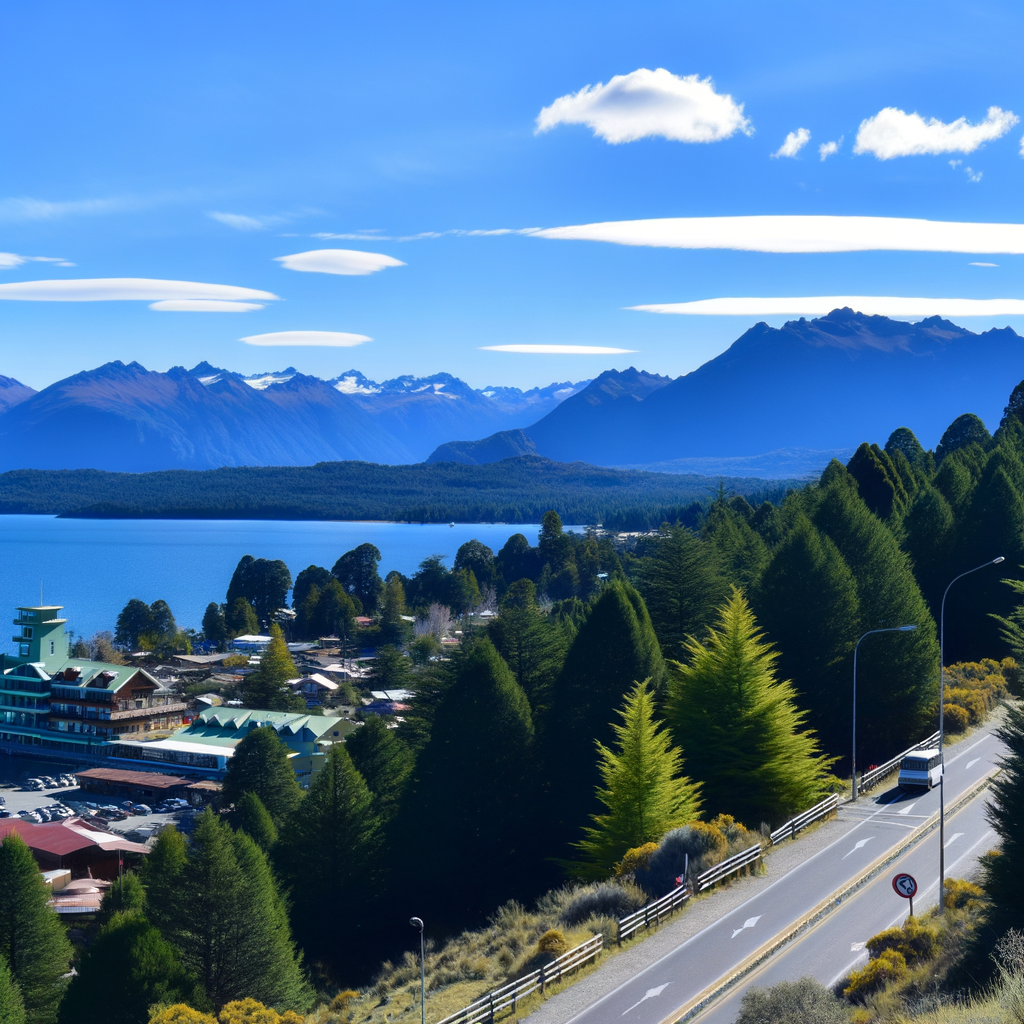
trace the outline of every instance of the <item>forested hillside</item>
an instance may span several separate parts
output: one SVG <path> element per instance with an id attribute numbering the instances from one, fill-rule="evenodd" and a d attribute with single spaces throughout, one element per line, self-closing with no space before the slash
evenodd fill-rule
<path id="1" fill-rule="evenodd" d="M 545 511 L 555 508 L 568 524 L 604 523 L 608 528 L 638 530 L 657 528 L 662 521 L 675 521 L 691 504 L 708 501 L 719 485 L 756 501 L 781 498 L 788 486 L 800 486 L 802 481 L 768 481 L 626 471 L 576 464 L 559 464 L 533 455 L 484 466 L 446 464 L 393 466 L 362 462 L 326 462 L 311 466 L 246 467 L 136 474 L 81 470 L 17 470 L 0 475 L 0 513 L 59 514 L 101 518 L 287 519 L 384 520 L 420 522 L 539 522 Z"/>

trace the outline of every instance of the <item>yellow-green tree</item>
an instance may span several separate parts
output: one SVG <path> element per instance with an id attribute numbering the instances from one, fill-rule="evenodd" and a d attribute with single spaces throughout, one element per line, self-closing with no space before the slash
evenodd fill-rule
<path id="1" fill-rule="evenodd" d="M 791 682 L 776 678 L 775 665 L 778 655 L 764 637 L 742 592 L 734 590 L 704 644 L 692 638 L 687 644 L 687 663 L 672 663 L 666 715 L 674 741 L 686 751 L 688 771 L 701 784 L 703 803 L 710 813 L 727 813 L 745 822 L 777 822 L 814 804 L 826 794 L 832 759 L 822 756 L 813 733 L 804 730 L 805 713 L 797 707 L 795 690 Z"/>
<path id="2" fill-rule="evenodd" d="M 586 837 L 575 845 L 583 860 L 573 868 L 584 877 L 607 877 L 627 851 L 658 840 L 667 832 L 698 818 L 700 804 L 699 787 L 681 775 L 682 753 L 671 746 L 670 737 L 654 720 L 654 699 L 647 682 L 641 682 L 628 694 L 621 714 L 621 723 L 613 725 L 617 750 L 613 750 L 598 741 L 599 767 L 603 783 L 596 794 L 608 811 L 593 816 L 594 826 L 583 829 Z"/>

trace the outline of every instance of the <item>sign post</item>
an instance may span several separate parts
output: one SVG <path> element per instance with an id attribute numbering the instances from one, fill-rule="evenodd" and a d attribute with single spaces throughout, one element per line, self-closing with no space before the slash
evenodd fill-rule
<path id="1" fill-rule="evenodd" d="M 892 886 L 897 895 L 909 900 L 909 914 L 912 918 L 914 914 L 913 907 L 913 898 L 916 894 L 918 890 L 918 885 L 913 876 L 905 873 L 900 873 L 895 876 L 892 881 Z"/>

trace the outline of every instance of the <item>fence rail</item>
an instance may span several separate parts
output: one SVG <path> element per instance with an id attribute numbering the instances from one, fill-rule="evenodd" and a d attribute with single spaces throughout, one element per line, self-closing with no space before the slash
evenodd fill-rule
<path id="1" fill-rule="evenodd" d="M 771 843 L 774 845 L 787 838 L 795 838 L 797 832 L 813 822 L 834 812 L 839 804 L 839 798 L 838 794 L 832 794 L 823 801 L 784 824 L 770 834 Z"/>
<path id="2" fill-rule="evenodd" d="M 689 899 L 691 895 L 689 883 L 685 882 L 666 895 L 635 912 L 618 920 L 617 935 L 619 943 L 652 924 L 660 924 L 662 917 L 670 914 Z"/>
<path id="3" fill-rule="evenodd" d="M 897 768 L 904 757 L 918 750 L 924 749 L 939 742 L 940 734 L 936 732 L 924 740 L 902 752 L 886 763 L 862 774 L 859 787 L 861 792 L 865 791 Z"/>
<path id="4" fill-rule="evenodd" d="M 598 935 L 561 955 L 550 963 L 519 979 L 510 982 L 485 994 L 464 1008 L 438 1022 L 441 1024 L 492 1024 L 502 1012 L 509 1009 L 515 1014 L 518 1001 L 538 990 L 544 992 L 548 983 L 561 980 L 565 975 L 578 969 L 588 962 L 597 958 L 603 949 L 603 936 Z"/>
<path id="5" fill-rule="evenodd" d="M 737 872 L 761 859 L 763 852 L 762 847 L 759 843 L 723 861 L 697 876 L 698 892 L 702 892 L 731 874 Z"/>

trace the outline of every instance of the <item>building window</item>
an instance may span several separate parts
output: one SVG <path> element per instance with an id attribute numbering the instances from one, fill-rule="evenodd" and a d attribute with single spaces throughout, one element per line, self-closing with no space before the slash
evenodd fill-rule
<path id="1" fill-rule="evenodd" d="M 33 628 L 30 626 L 22 626 L 22 637 L 25 639 L 32 639 L 33 635 Z"/>
<path id="2" fill-rule="evenodd" d="M 49 643 L 49 654 L 54 656 L 55 652 L 55 641 L 51 640 Z"/>
<path id="3" fill-rule="evenodd" d="M 19 646 L 19 657 L 28 657 L 30 652 L 29 649 L 29 644 L 21 643 Z"/>

